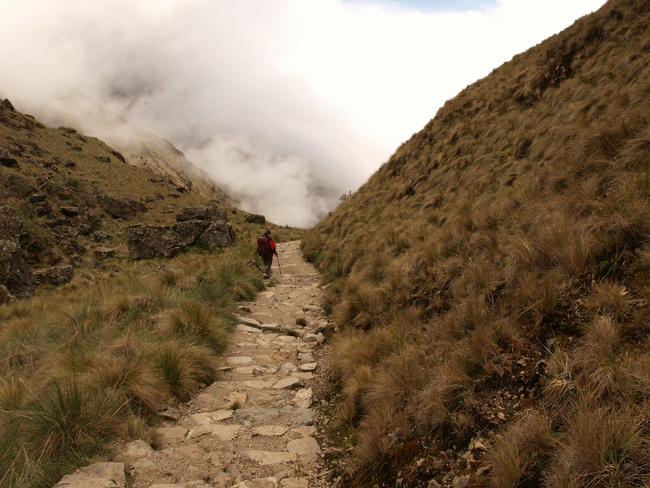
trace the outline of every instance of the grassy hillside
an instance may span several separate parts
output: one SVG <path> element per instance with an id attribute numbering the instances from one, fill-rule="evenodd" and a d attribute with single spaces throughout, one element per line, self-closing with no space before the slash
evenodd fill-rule
<path id="1" fill-rule="evenodd" d="M 62 264 L 74 265 L 73 281 L 61 286 L 39 286 L 32 298 L 0 305 L 0 487 L 36 488 L 53 486 L 67 472 L 98 459 L 112 459 L 111 439 L 144 438 L 156 446 L 157 411 L 184 400 L 218 376 L 218 358 L 226 344 L 238 301 L 251 299 L 265 286 L 259 273 L 246 265 L 256 248 L 254 238 L 262 226 L 245 222 L 245 213 L 229 207 L 228 217 L 236 234 L 236 245 L 228 249 L 193 247 L 175 257 L 133 261 L 127 258 L 126 227 L 135 224 L 170 226 L 181 207 L 214 204 L 200 194 L 148 170 L 126 164 L 121 154 L 97 139 L 68 128 L 47 128 L 28 115 L 17 112 L 6 99 L 0 106 L 0 216 L 12 216 L 0 222 L 0 243 L 13 242 L 31 268 Z M 125 217 L 113 216 L 98 203 L 100 193 L 132 203 L 139 210 Z M 277 240 L 300 237 L 300 231 L 282 228 L 273 233 Z M 115 250 L 114 256 L 98 257 L 92 250 L 109 246 Z"/>
<path id="2" fill-rule="evenodd" d="M 601 10 L 576 22 L 572 27 L 511 60 L 446 103 L 424 129 L 403 144 L 369 181 L 310 232 L 302 247 L 331 283 L 326 304 L 342 331 L 335 338 L 332 366 L 335 427 L 351 449 L 346 483 L 354 486 L 399 480 L 402 486 L 428 486 L 430 478 L 450 486 L 454 476 L 471 486 L 640 486 L 650 480 L 650 434 L 647 421 L 650 405 L 650 356 L 648 352 L 650 273 L 650 3 L 638 0 L 612 0 Z"/>

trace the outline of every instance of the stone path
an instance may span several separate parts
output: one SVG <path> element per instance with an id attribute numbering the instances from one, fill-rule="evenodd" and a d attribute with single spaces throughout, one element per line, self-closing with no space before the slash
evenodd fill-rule
<path id="1" fill-rule="evenodd" d="M 315 371 L 319 368 L 318 355 L 325 338 L 320 331 L 328 324 L 320 307 L 321 291 L 318 286 L 319 277 L 312 266 L 302 260 L 298 241 L 277 244 L 283 273 L 280 278 L 276 261 L 273 276 L 279 284 L 261 293 L 256 301 L 240 306 L 239 324 L 231 336 L 231 343 L 224 356 L 222 377 L 179 408 L 180 417 L 176 420 L 170 420 L 158 429 L 162 446 L 155 452 L 146 442 L 138 441 L 129 444 L 123 454 L 125 470 L 133 488 L 192 488 L 196 487 L 241 488 L 313 488 L 324 484 L 319 475 L 323 468 L 321 448 L 315 437 L 312 389 Z M 110 463 L 100 463 L 103 470 Z"/>

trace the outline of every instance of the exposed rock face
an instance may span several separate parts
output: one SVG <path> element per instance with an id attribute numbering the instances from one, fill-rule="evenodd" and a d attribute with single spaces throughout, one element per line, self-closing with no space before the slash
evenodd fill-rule
<path id="1" fill-rule="evenodd" d="M 9 205 L 0 206 L 0 239 L 12 240 L 13 241 L 18 241 L 20 230 L 22 226 L 22 220 L 18 218 L 14 210 Z"/>
<path id="2" fill-rule="evenodd" d="M 171 257 L 187 246 L 197 243 L 213 247 L 227 247 L 233 244 L 235 240 L 235 235 L 231 225 L 226 220 L 226 210 L 220 207 L 198 207 L 184 207 L 177 213 L 177 223 L 171 227 L 171 235 L 166 237 L 168 229 L 163 227 L 156 227 L 141 225 L 127 228 L 127 241 L 129 248 L 129 256 L 133 259 L 146 259 L 156 257 Z"/>
<path id="3" fill-rule="evenodd" d="M 189 220 L 187 221 L 181 221 L 173 225 L 172 228 L 178 242 L 187 245 L 191 245 L 195 244 L 197 240 L 207 229 L 210 225 L 210 221 L 196 220 Z"/>
<path id="4" fill-rule="evenodd" d="M 177 246 L 175 244 L 171 244 L 164 236 L 166 229 L 161 227 L 142 225 L 137 226 L 131 226 L 127 228 L 127 241 L 129 249 L 129 257 L 132 259 L 147 259 L 157 257 L 170 257 L 170 248 Z"/>
<path id="5" fill-rule="evenodd" d="M 23 258 L 22 251 L 16 242 L 9 240 L 0 240 L 0 284 L 5 289 L 0 292 L 0 304 L 20 298 L 26 298 L 32 295 L 35 288 L 32 271 Z"/>
<path id="6" fill-rule="evenodd" d="M 235 242 L 235 234 L 229 222 L 222 221 L 218 221 L 212 223 L 208 228 L 201 236 L 198 240 L 198 243 L 209 246 L 228 247 Z"/>
<path id="7" fill-rule="evenodd" d="M 60 285 L 68 283 L 71 281 L 74 273 L 74 268 L 71 266 L 65 266 L 61 267 L 52 267 L 34 271 L 33 274 L 34 283 L 37 285 L 47 284 L 54 285 Z"/>
<path id="8" fill-rule="evenodd" d="M 210 221 L 227 221 L 227 213 L 225 209 L 221 207 L 207 207 L 197 206 L 195 207 L 183 207 L 178 213 L 176 217 L 177 221 L 181 222 L 193 220 Z"/>
<path id="9" fill-rule="evenodd" d="M 16 167 L 17 165 L 17 160 L 13 157 L 9 151 L 3 148 L 0 148 L 0 164 L 1 164 L 8 167 Z"/>
<path id="10" fill-rule="evenodd" d="M 97 201 L 104 211 L 113 217 L 126 219 L 134 217 L 138 212 L 145 213 L 149 210 L 147 206 L 130 198 L 122 200 L 116 198 L 109 195 L 100 194 L 96 196 Z"/>
<path id="11" fill-rule="evenodd" d="M 263 225 L 264 225 L 266 221 L 264 215 L 254 214 L 249 214 L 244 217 L 245 222 L 252 223 Z"/>

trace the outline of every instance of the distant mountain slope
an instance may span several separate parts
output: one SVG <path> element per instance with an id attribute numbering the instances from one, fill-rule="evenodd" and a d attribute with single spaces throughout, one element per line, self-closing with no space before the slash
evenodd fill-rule
<path id="1" fill-rule="evenodd" d="M 421 131 L 404 143 L 370 180 L 311 231 L 302 248 L 331 281 L 327 304 L 341 330 L 331 366 L 338 387 L 336 425 L 355 448 L 347 479 L 349 484 L 368 485 L 383 479 L 405 486 L 429 486 L 431 478 L 441 485 L 484 486 L 640 486 L 650 479 L 650 437 L 646 425 L 650 396 L 650 355 L 648 351 L 650 285 L 650 3 L 638 0 L 613 0 L 595 13 L 513 59 L 447 102 Z"/>
<path id="2" fill-rule="evenodd" d="M 198 168 L 168 141 L 157 136 L 134 123 L 127 121 L 100 103 L 72 89 L 67 95 L 63 95 L 48 108 L 47 112 L 39 115 L 43 122 L 51 126 L 69 126 L 77 128 L 80 132 L 91 134 L 100 138 L 123 154 L 129 164 L 144 167 L 170 179 L 174 184 L 185 187 L 210 199 L 230 205 L 236 204 L 231 197 L 213 182 L 207 174 Z"/>
<path id="3" fill-rule="evenodd" d="M 133 128 L 132 139 L 127 142 L 116 140 L 111 143 L 122 152 L 129 164 L 146 168 L 163 175 L 169 176 L 178 186 L 183 186 L 208 198 L 224 204 L 233 205 L 234 203 L 231 197 L 210 180 L 209 176 L 198 168 L 179 150 L 168 141 L 160 138 L 142 128 Z"/>

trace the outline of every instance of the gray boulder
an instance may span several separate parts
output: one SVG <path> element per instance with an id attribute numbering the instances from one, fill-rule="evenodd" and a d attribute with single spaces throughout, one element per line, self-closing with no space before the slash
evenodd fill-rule
<path id="1" fill-rule="evenodd" d="M 208 221 L 227 221 L 227 213 L 225 209 L 221 207 L 210 207 L 196 206 L 194 207 L 184 207 L 180 209 L 176 217 L 177 221 L 180 222 L 195 220 Z"/>
<path id="2" fill-rule="evenodd" d="M 216 221 L 211 224 L 198 240 L 198 244 L 206 245 L 212 247 L 228 247 L 235 242 L 235 234 L 230 223 L 223 221 Z"/>
<path id="3" fill-rule="evenodd" d="M 174 234 L 174 240 L 185 245 L 191 245 L 195 243 L 203 233 L 207 230 L 210 225 L 210 221 L 200 220 L 189 220 L 187 221 L 182 221 L 178 222 L 172 226 L 172 231 Z"/>
<path id="4" fill-rule="evenodd" d="M 127 227 L 126 234 L 129 251 L 129 257 L 132 259 L 148 259 L 156 257 L 166 257 L 170 256 L 169 250 L 171 246 L 164 236 L 165 228 L 161 227 L 141 225 Z"/>

